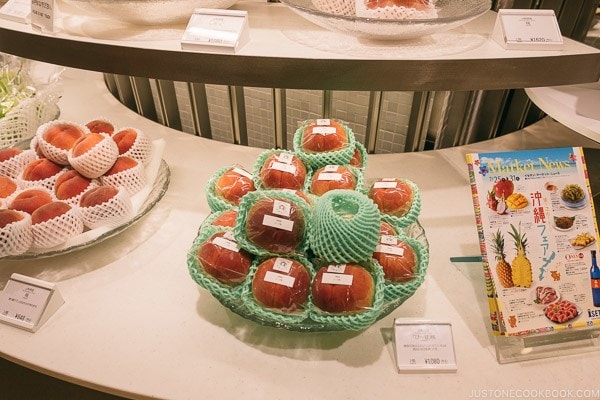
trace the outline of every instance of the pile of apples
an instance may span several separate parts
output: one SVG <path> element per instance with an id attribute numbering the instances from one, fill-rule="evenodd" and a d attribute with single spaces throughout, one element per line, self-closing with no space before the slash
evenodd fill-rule
<path id="1" fill-rule="evenodd" d="M 415 190 L 405 179 L 387 178 L 376 180 L 367 189 L 363 185 L 363 176 L 366 163 L 365 151 L 354 140 L 352 131 L 340 120 L 308 120 L 295 132 L 302 137 L 295 141 L 295 150 L 267 150 L 262 153 L 251 171 L 236 165 L 219 169 L 207 184 L 207 197 L 212 213 L 203 223 L 189 255 L 191 276 L 201 275 L 198 282 L 218 297 L 229 290 L 233 299 L 244 290 L 250 293 L 250 300 L 265 309 L 276 313 L 307 318 L 306 310 L 340 316 L 371 312 L 378 307 L 378 279 L 390 284 L 401 285 L 412 280 L 417 274 L 418 256 L 416 251 L 398 236 L 400 228 L 380 217 L 384 214 L 400 219 L 411 209 Z M 309 231 L 314 224 L 314 207 L 335 194 L 343 198 L 345 192 L 359 193 L 366 205 L 371 204 L 378 216 L 372 225 L 364 228 L 377 236 L 367 259 L 326 259 L 311 248 Z M 337 164 L 330 164 L 330 160 L 342 160 Z M 354 217 L 350 214 L 340 219 Z"/>

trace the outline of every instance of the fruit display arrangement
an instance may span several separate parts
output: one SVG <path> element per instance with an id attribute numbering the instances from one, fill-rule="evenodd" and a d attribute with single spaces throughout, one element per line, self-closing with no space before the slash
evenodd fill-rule
<path id="1" fill-rule="evenodd" d="M 354 133 L 342 120 L 318 119 L 303 122 L 294 135 L 294 150 L 266 150 L 261 153 L 250 172 L 237 164 L 220 168 L 207 183 L 206 194 L 211 213 L 203 222 L 187 255 L 190 276 L 224 305 L 243 317 L 265 325 L 300 331 L 362 330 L 395 309 L 414 293 L 424 280 L 429 258 L 427 239 L 418 221 L 421 206 L 419 189 L 413 182 L 402 178 L 381 178 L 367 184 L 364 179 L 367 157 L 365 148 L 355 140 Z"/>
<path id="2" fill-rule="evenodd" d="M 15 256 L 27 253 L 40 254 L 74 240 L 80 235 L 91 230 L 104 229 L 121 225 L 132 218 L 135 208 L 132 200 L 136 194 L 143 195 L 142 190 L 146 188 L 148 179 L 146 167 L 152 158 L 154 145 L 142 131 L 130 127 L 116 129 L 110 121 L 99 117 L 83 125 L 68 121 L 51 121 L 40 126 L 28 148 L 12 147 L 0 149 L 0 257 Z"/>

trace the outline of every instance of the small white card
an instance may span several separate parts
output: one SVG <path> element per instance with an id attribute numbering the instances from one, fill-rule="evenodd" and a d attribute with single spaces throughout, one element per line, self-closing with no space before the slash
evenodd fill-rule
<path id="1" fill-rule="evenodd" d="M 264 278 L 264 281 L 291 288 L 293 288 L 295 282 L 295 278 L 291 276 L 271 271 L 267 271 Z"/>
<path id="2" fill-rule="evenodd" d="M 399 372 L 452 372 L 457 370 L 451 323 L 447 322 L 428 321 L 398 318 L 394 322 L 394 332 L 397 368 Z"/>
<path id="3" fill-rule="evenodd" d="M 329 284 L 347 286 L 352 286 L 353 280 L 353 275 L 334 273 L 325 272 L 322 276 L 321 281 L 322 283 Z"/>
<path id="4" fill-rule="evenodd" d="M 247 11 L 237 10 L 226 10 L 198 8 L 194 10 L 181 40 L 181 45 L 182 49 L 204 52 L 223 53 L 236 53 L 242 46 L 248 42 L 249 38 L 248 15 Z"/>
<path id="5" fill-rule="evenodd" d="M 28 24 L 30 20 L 31 6 L 31 0 L 8 0 L 5 5 L 0 8 L 0 17 L 5 19 L 12 20 L 16 22 Z"/>
<path id="6" fill-rule="evenodd" d="M 14 272 L 0 295 L 0 321 L 16 326 L 29 331 L 34 332 L 65 302 L 54 284 L 40 280 L 15 273 Z"/>
<path id="7" fill-rule="evenodd" d="M 560 50 L 563 46 L 563 40 L 559 25 L 555 14 L 553 10 L 529 9 L 499 9 L 493 32 L 492 33 L 492 38 L 505 49 L 536 50 Z"/>
<path id="8" fill-rule="evenodd" d="M 44 32 L 54 32 L 55 28 L 55 13 L 56 5 L 54 0 L 31 0 L 31 25 L 40 29 Z"/>

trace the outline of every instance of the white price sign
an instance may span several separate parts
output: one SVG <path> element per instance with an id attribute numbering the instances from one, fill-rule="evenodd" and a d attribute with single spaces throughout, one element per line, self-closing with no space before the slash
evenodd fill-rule
<path id="1" fill-rule="evenodd" d="M 394 327 L 397 367 L 399 372 L 455 372 L 457 368 L 451 324 L 446 322 L 425 321 L 397 318 L 394 322 Z"/>
<path id="2" fill-rule="evenodd" d="M 7 283 L 3 291 L 0 295 L 0 321 L 31 331 L 36 331 L 64 302 L 61 295 L 56 289 L 54 284 L 18 274 L 15 273 Z"/>
<path id="3" fill-rule="evenodd" d="M 206 52 L 230 53 L 234 53 L 246 43 L 249 39 L 248 16 L 247 11 L 235 10 L 196 9 L 190 19 L 181 40 L 182 49 Z"/>
<path id="4" fill-rule="evenodd" d="M 506 49 L 545 50 L 554 50 L 562 48 L 563 40 L 556 16 L 553 10 L 539 10 L 501 9 L 499 11 L 492 35 L 493 39 Z"/>
<path id="5" fill-rule="evenodd" d="M 55 13 L 56 5 L 54 0 L 31 0 L 31 24 L 44 32 L 54 32 L 55 24 Z"/>

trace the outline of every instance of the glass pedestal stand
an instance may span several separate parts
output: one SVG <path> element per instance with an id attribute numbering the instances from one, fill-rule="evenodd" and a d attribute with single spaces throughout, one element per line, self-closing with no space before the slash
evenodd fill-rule
<path id="1" fill-rule="evenodd" d="M 466 279 L 473 287 L 473 291 L 463 290 L 463 297 L 472 292 L 471 300 L 463 304 L 464 312 L 472 313 L 481 312 L 483 318 L 488 317 L 485 322 L 489 333 L 490 341 L 494 347 L 498 363 L 503 364 L 538 359 L 562 356 L 600 350 L 600 326 L 596 325 L 592 326 L 558 330 L 536 334 L 515 336 L 493 335 L 491 331 L 491 322 L 489 318 L 489 298 L 485 296 L 486 290 L 490 290 L 490 286 L 486 286 L 481 256 L 463 256 L 459 257 L 451 257 L 450 262 Z M 465 285 L 465 280 L 458 280 L 457 285 Z M 478 303 L 475 305 L 466 305 L 472 303 Z"/>
<path id="2" fill-rule="evenodd" d="M 600 327 L 590 327 L 536 335 L 520 336 L 497 336 L 495 339 L 495 345 L 497 361 L 501 364 L 537 359 L 561 356 L 600 350 Z"/>

